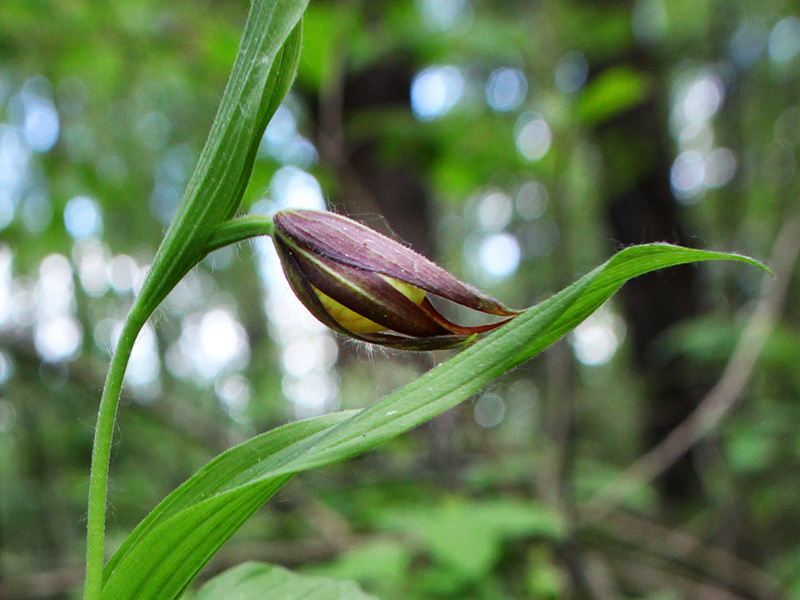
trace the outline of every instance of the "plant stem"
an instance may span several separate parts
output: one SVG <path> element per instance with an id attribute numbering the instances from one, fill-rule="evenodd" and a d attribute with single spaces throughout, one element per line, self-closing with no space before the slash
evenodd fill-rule
<path id="1" fill-rule="evenodd" d="M 209 240 L 206 243 L 203 249 L 205 255 L 215 250 L 253 237 L 265 235 L 271 236 L 273 229 L 273 221 L 271 217 L 260 215 L 248 215 L 226 221 L 217 226 Z"/>
<path id="2" fill-rule="evenodd" d="M 101 594 L 104 558 L 105 514 L 110 453 L 117 408 L 125 372 L 135 340 L 146 318 L 142 319 L 136 303 L 127 318 L 112 358 L 100 403 L 93 445 L 91 464 L 87 524 L 86 574 L 84 593 L 84 600 L 97 600 Z"/>
<path id="3" fill-rule="evenodd" d="M 137 302 L 132 308 L 125 323 L 111 361 L 100 403 L 93 445 L 90 476 L 87 525 L 86 573 L 84 593 L 84 600 L 98 600 L 101 595 L 104 561 L 105 515 L 110 454 L 117 409 L 125 372 L 135 340 L 150 312 L 143 303 Z M 248 216 L 231 220 L 218 227 L 204 248 L 205 253 L 257 235 L 272 235 L 272 218 L 260 216 Z M 139 298 L 148 297 L 143 288 Z"/>
<path id="4" fill-rule="evenodd" d="M 150 312 L 143 304 L 136 303 L 132 308 L 125 323 L 111 361 L 100 403 L 93 445 L 90 476 L 87 525 L 86 573 L 84 593 L 84 600 L 98 600 L 101 594 L 104 562 L 105 516 L 110 454 L 117 409 L 125 372 L 135 340 Z M 218 227 L 204 248 L 204 254 L 245 239 L 260 235 L 272 235 L 272 219 L 264 216 L 247 216 L 228 221 Z M 147 297 L 143 288 L 140 298 Z"/>

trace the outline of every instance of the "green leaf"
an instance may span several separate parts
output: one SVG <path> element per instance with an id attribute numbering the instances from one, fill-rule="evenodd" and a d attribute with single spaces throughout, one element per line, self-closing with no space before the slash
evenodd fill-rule
<path id="1" fill-rule="evenodd" d="M 614 67 L 603 72 L 584 90 L 576 105 L 577 116 L 584 125 L 595 125 L 611 118 L 643 102 L 649 94 L 651 85 L 649 79 L 644 75 L 628 67 Z"/>
<path id="2" fill-rule="evenodd" d="M 206 243 L 223 221 L 230 219 L 238 208 L 252 170 L 258 147 L 265 128 L 287 92 L 296 73 L 303 29 L 300 20 L 309 0 L 253 0 L 232 71 L 209 135 L 176 214 L 164 237 L 147 276 L 129 312 L 112 359 L 99 408 L 91 464 L 87 521 L 87 561 L 84 599 L 97 600 L 101 585 L 104 553 L 106 495 L 111 442 L 122 380 L 137 335 L 153 311 L 180 280 L 207 252 Z"/>
<path id="3" fill-rule="evenodd" d="M 503 540 L 523 536 L 535 536 L 558 540 L 563 537 L 565 530 L 564 522 L 560 515 L 539 504 L 508 499 L 501 499 L 485 502 L 469 502 L 459 498 L 453 498 L 443 504 L 389 512 L 381 519 L 381 524 L 391 529 L 399 529 L 418 539 L 434 558 L 453 569 L 466 578 L 477 579 L 488 575 L 501 556 Z"/>
<path id="4" fill-rule="evenodd" d="M 330 563 L 322 566 L 314 566 L 306 570 L 316 575 L 341 579 L 351 579 L 362 583 L 368 582 L 385 586 L 400 582 L 406 575 L 411 565 L 414 550 L 401 544 L 399 540 L 379 540 L 374 542 L 369 542 L 345 551 Z"/>
<path id="5" fill-rule="evenodd" d="M 429 372 L 411 384 L 351 416 L 339 414 L 307 422 L 288 425 L 258 437 L 222 455 L 167 498 L 136 531 L 110 562 L 101 597 L 108 600 L 170 600 L 180 595 L 218 549 L 260 505 L 272 496 L 294 473 L 335 463 L 363 452 L 426 421 L 466 399 L 491 380 L 526 361 L 583 321 L 627 280 L 653 270 L 696 261 L 730 259 L 761 266 L 758 262 L 743 256 L 683 248 L 661 243 L 627 248 L 556 295 L 530 309 L 463 352 Z"/>
<path id="6" fill-rule="evenodd" d="M 167 231 L 134 306 L 138 319 L 146 319 L 189 269 L 205 256 L 205 243 L 219 225 L 234 215 L 246 189 L 264 130 L 288 91 L 297 71 L 302 37 L 301 18 L 309 0 L 282 0 L 275 2 L 259 0 L 252 4 L 235 62 L 207 141 L 197 163 L 176 214 Z"/>
<path id="7" fill-rule="evenodd" d="M 104 571 L 104 580 L 108 580 L 112 575 L 126 580 L 128 586 L 135 579 L 116 572 L 118 566 L 128 555 L 142 537 L 170 518 L 210 498 L 220 495 L 260 476 L 259 463 L 300 440 L 308 438 L 344 421 L 357 411 L 344 411 L 318 418 L 289 424 L 260 435 L 219 455 L 163 500 L 136 528 L 108 562 Z"/>
<path id="8" fill-rule="evenodd" d="M 280 567 L 257 563 L 245 563 L 217 576 L 205 584 L 196 595 L 195 600 L 354 600 L 376 600 L 374 596 L 366 594 L 353 582 L 341 581 L 306 575 L 298 575 Z"/>

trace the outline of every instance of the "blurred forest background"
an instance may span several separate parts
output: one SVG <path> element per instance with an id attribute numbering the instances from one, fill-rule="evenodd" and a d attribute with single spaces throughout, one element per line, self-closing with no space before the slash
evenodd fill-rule
<path id="1" fill-rule="evenodd" d="M 722 263 L 676 268 L 634 281 L 560 343 L 436 420 L 356 460 L 297 478 L 246 525 L 212 562 L 204 577 L 247 559 L 263 560 L 330 577 L 354 579 L 381 599 L 786 598 L 800 596 L 800 281 L 792 275 L 799 248 L 797 157 L 800 135 L 800 4 L 792 0 L 384 0 L 311 0 L 298 79 L 264 136 L 243 209 L 266 214 L 280 207 L 331 207 L 394 235 L 515 308 L 528 306 L 559 290 L 627 244 L 656 240 L 744 253 L 771 263 L 778 277 L 765 283 L 757 269 Z M 248 6 L 247 0 L 1 0 L 0 5 L 0 599 L 77 599 L 82 579 L 88 470 L 95 412 L 115 335 L 180 198 L 207 134 L 235 54 Z M 219 451 L 292 419 L 365 405 L 415 378 L 449 353 L 420 355 L 364 348 L 331 334 L 306 313 L 287 289 L 268 239 L 216 252 L 191 272 L 166 301 L 137 343 L 127 378 L 111 472 L 110 544 L 112 549 L 159 500 Z"/>

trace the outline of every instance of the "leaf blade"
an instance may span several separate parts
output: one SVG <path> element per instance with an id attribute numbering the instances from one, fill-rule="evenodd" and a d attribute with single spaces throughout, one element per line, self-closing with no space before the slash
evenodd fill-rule
<path id="1" fill-rule="evenodd" d="M 321 421 L 316 421 L 317 429 L 308 431 L 289 445 L 255 462 L 238 485 L 231 484 L 218 493 L 172 513 L 144 532 L 117 562 L 103 590 L 103 599 L 171 599 L 182 592 L 214 553 L 253 512 L 296 473 L 340 461 L 370 449 L 443 412 L 467 398 L 492 379 L 526 361 L 585 319 L 629 279 L 660 268 L 704 260 L 738 260 L 764 268 L 759 262 L 742 256 L 689 249 L 665 244 L 650 244 L 625 249 L 562 291 L 527 311 L 452 359 L 427 373 L 414 382 L 353 415 L 331 415 L 332 422 L 326 429 Z M 252 440 L 236 449 L 253 450 Z"/>
<path id="2" fill-rule="evenodd" d="M 358 411 L 344 411 L 313 419 L 292 423 L 269 431 L 222 453 L 202 468 L 183 484 L 169 495 L 141 522 L 107 563 L 104 572 L 104 581 L 108 579 L 119 563 L 147 532 L 183 510 L 241 484 L 236 478 L 242 478 L 265 457 L 285 449 L 298 441 L 315 435 L 346 419 Z"/>

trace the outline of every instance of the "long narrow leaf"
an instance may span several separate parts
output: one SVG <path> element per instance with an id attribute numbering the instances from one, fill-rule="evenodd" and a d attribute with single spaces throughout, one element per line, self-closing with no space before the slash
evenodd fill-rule
<path id="1" fill-rule="evenodd" d="M 210 132 L 176 213 L 155 256 L 152 266 L 134 305 L 137 318 L 146 319 L 183 276 L 207 253 L 206 242 L 213 234 L 215 229 L 235 213 L 250 177 L 261 137 L 269 121 L 285 96 L 294 78 L 299 60 L 302 35 L 301 19 L 309 0 L 256 0 L 252 4 L 231 74 Z"/>
<path id="2" fill-rule="evenodd" d="M 258 465 L 267 457 L 301 440 L 308 438 L 344 421 L 357 411 L 344 411 L 313 419 L 289 424 L 260 435 L 221 454 L 201 469 L 160 503 L 137 527 L 128 537 L 106 565 L 103 576 L 106 580 L 133 546 L 148 530 L 184 509 L 225 491 L 234 488 L 263 474 Z"/>
<path id="3" fill-rule="evenodd" d="M 307 423 L 296 431 L 298 438 L 278 451 L 276 440 L 290 441 L 285 428 L 264 435 L 227 452 L 231 472 L 221 474 L 227 481 L 214 493 L 211 480 L 199 485 L 194 478 L 209 476 L 205 468 L 160 505 L 158 514 L 137 529 L 132 542 L 122 547 L 120 557 L 115 556 L 101 597 L 110 600 L 170 600 L 177 597 L 221 546 L 251 514 L 297 472 L 327 465 L 358 454 L 426 421 L 469 397 L 492 379 L 526 361 L 580 323 L 612 295 L 625 281 L 653 270 L 684 263 L 722 259 L 737 260 L 762 266 L 752 259 L 736 255 L 689 249 L 661 243 L 627 248 L 562 291 L 534 307 L 463 352 L 402 389 L 337 424 L 325 428 L 323 419 Z M 186 493 L 186 489 L 203 489 L 211 495 Z M 237 467 L 232 457 L 250 457 Z M 341 417 L 331 415 L 332 423 Z"/>

